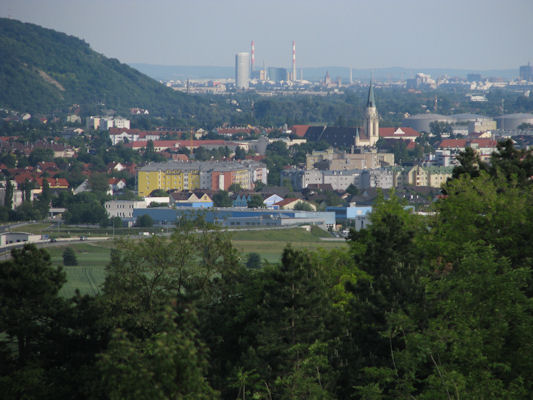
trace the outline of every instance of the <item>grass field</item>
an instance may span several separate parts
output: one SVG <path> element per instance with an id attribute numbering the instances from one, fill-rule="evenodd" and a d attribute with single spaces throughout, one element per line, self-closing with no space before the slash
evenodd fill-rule
<path id="1" fill-rule="evenodd" d="M 296 249 L 315 250 L 319 248 L 327 249 L 342 248 L 346 246 L 346 242 L 331 242 L 321 241 L 320 237 L 331 237 L 328 233 L 318 228 L 314 228 L 309 232 L 300 228 L 289 229 L 254 231 L 242 231 L 230 232 L 233 245 L 242 254 L 242 259 L 246 260 L 247 255 L 254 252 L 259 254 L 261 258 L 271 263 L 279 262 L 284 248 L 289 244 Z M 62 255 L 65 248 L 70 246 L 74 249 L 79 265 L 71 267 L 63 267 L 67 275 L 67 282 L 61 290 L 62 295 L 69 297 L 75 294 L 77 288 L 81 294 L 96 294 L 100 290 L 105 278 L 105 267 L 110 259 L 110 250 L 113 246 L 113 242 L 98 242 L 94 243 L 82 242 L 47 247 L 54 265 L 63 265 Z"/>
<path id="2" fill-rule="evenodd" d="M 79 266 L 63 266 L 67 276 L 67 282 L 61 290 L 61 294 L 66 297 L 70 297 L 74 295 L 77 288 L 81 294 L 88 294 L 93 295 L 98 293 L 105 278 L 105 267 L 108 263 L 110 259 L 110 249 L 113 244 L 106 242 L 92 243 L 83 243 L 67 244 L 63 246 L 58 246 L 48 247 L 47 250 L 50 254 L 54 265 L 63 265 L 62 254 L 66 247 L 71 247 L 75 252 Z"/>

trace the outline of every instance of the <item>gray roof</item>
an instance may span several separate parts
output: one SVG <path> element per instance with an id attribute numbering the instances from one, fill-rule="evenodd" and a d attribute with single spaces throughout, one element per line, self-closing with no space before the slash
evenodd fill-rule
<path id="1" fill-rule="evenodd" d="M 168 161 L 170 162 L 151 163 L 139 169 L 144 172 L 170 170 L 193 171 L 207 172 L 212 171 L 230 171 L 238 169 L 246 169 L 252 166 L 264 166 L 260 163 L 249 163 L 251 162 L 242 163 L 235 161 L 190 161 L 186 162 L 180 161 Z"/>

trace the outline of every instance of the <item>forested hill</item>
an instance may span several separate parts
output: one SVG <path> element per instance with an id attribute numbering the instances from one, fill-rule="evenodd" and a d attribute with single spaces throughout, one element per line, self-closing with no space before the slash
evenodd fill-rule
<path id="1" fill-rule="evenodd" d="M 148 108 L 152 114 L 172 114 L 182 119 L 199 112 L 198 107 L 208 107 L 207 102 L 195 97 L 175 92 L 134 69 L 114 59 L 108 58 L 92 50 L 86 42 L 75 37 L 38 26 L 10 19 L 0 18 L 0 106 L 19 111 L 35 113 L 47 113 L 60 111 L 73 104 L 79 104 L 89 109 L 95 105 L 104 103 L 106 107 L 120 111 L 132 107 Z"/>

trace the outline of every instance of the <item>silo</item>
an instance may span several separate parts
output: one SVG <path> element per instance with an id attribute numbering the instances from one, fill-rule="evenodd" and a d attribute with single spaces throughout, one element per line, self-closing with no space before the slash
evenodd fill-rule
<path id="1" fill-rule="evenodd" d="M 250 71 L 250 54 L 246 52 L 236 53 L 235 60 L 235 84 L 237 89 L 249 89 Z"/>
<path id="2" fill-rule="evenodd" d="M 446 122 L 452 124 L 456 122 L 455 118 L 452 116 L 448 116 L 437 114 L 429 114 L 420 114 L 414 115 L 404 119 L 403 124 L 405 126 L 410 127 L 420 132 L 430 132 L 430 124 L 433 122 Z"/>
<path id="3" fill-rule="evenodd" d="M 511 130 L 516 130 L 520 125 L 524 123 L 533 124 L 533 114 L 529 113 L 516 113 L 514 114 L 509 114 L 503 115 L 499 117 L 496 117 L 498 129 Z"/>

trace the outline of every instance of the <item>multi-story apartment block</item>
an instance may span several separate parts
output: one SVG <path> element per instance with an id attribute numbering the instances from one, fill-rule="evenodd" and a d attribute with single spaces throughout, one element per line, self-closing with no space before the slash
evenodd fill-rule
<path id="1" fill-rule="evenodd" d="M 416 186 L 428 186 L 438 188 L 442 186 L 452 175 L 453 167 L 427 167 L 415 166 L 405 172 L 405 184 Z"/>
<path id="2" fill-rule="evenodd" d="M 265 184 L 267 176 L 267 167 L 260 163 L 247 161 L 243 162 L 215 162 L 211 161 L 205 162 L 174 162 L 170 162 L 149 164 L 138 171 L 138 196 L 147 196 L 154 190 L 159 189 L 167 191 L 172 190 L 180 191 L 201 189 L 208 190 L 227 190 L 233 184 L 238 184 L 244 189 L 252 189 L 255 181 L 259 180 Z"/>
<path id="3" fill-rule="evenodd" d="M 321 167 L 317 169 L 334 170 L 373 169 L 388 165 L 394 165 L 394 153 L 365 152 L 361 153 L 356 153 L 336 152 L 331 148 L 325 151 L 314 151 L 306 156 L 306 169 L 308 170 Z"/>
<path id="4" fill-rule="evenodd" d="M 114 127 L 124 129 L 130 129 L 130 120 L 123 118 L 98 117 L 91 116 L 87 118 L 86 124 L 88 129 L 99 130 L 108 130 Z"/>
<path id="5" fill-rule="evenodd" d="M 334 190 L 344 190 L 351 184 L 358 186 L 359 182 L 360 170 L 347 170 L 325 171 L 316 169 L 310 170 L 304 170 L 293 168 L 289 169 L 283 170 L 280 175 L 281 184 L 283 185 L 285 181 L 289 181 L 294 190 L 298 191 L 306 188 L 312 184 L 330 184 Z"/>
<path id="6" fill-rule="evenodd" d="M 395 186 L 394 183 L 394 176 L 392 168 L 379 168 L 381 169 L 366 170 L 362 171 L 360 179 L 360 187 L 364 189 L 369 188 L 376 188 L 389 189 Z"/>

